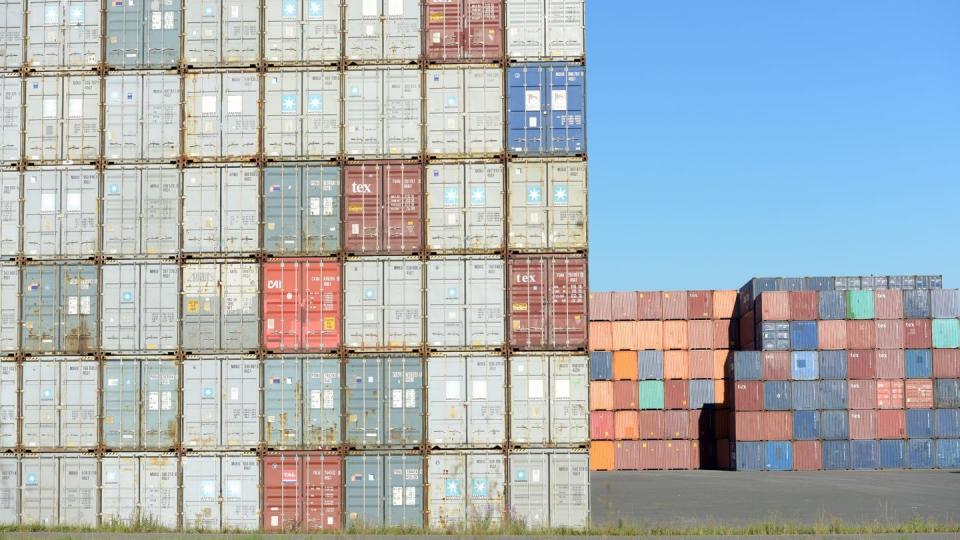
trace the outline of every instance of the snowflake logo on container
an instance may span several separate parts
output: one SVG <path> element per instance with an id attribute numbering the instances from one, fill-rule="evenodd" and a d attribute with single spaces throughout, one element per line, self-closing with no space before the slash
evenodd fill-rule
<path id="1" fill-rule="evenodd" d="M 309 11 L 309 15 L 312 17 L 321 17 L 323 14 L 322 6 L 321 2 L 317 1 L 310 2 Z"/>
<path id="2" fill-rule="evenodd" d="M 528 188 L 527 193 L 527 204 L 539 204 L 542 199 L 542 192 L 540 186 L 533 186 Z"/>
<path id="3" fill-rule="evenodd" d="M 479 479 L 473 479 L 471 483 L 471 497 L 487 497 L 489 493 L 489 480 L 481 478 Z"/>
<path id="4" fill-rule="evenodd" d="M 35 474 L 31 473 L 26 476 L 26 480 L 25 481 L 26 485 L 33 486 L 37 485 L 37 477 Z"/>
<path id="5" fill-rule="evenodd" d="M 84 21 L 84 10 L 82 6 L 75 6 L 71 8 L 71 23 L 82 24 Z"/>
<path id="6" fill-rule="evenodd" d="M 307 99 L 308 109 L 308 113 L 323 113 L 323 97 L 318 94 L 310 94 Z"/>
<path id="7" fill-rule="evenodd" d="M 459 206 L 460 198 L 459 187 L 453 187 L 446 187 L 445 189 L 444 200 L 445 206 Z"/>
<path id="8" fill-rule="evenodd" d="M 566 184 L 558 184 L 554 186 L 553 195 L 553 200 L 554 204 L 559 205 L 566 205 L 568 201 L 568 192 Z"/>
<path id="9" fill-rule="evenodd" d="M 281 99 L 281 113 L 296 113 L 296 96 L 292 94 L 284 94 Z"/>
<path id="10" fill-rule="evenodd" d="M 44 22 L 48 25 L 58 23 L 59 14 L 57 6 L 46 6 L 44 14 L 45 18 Z"/>
<path id="11" fill-rule="evenodd" d="M 123 302 L 129 302 L 133 300 L 133 296 L 132 292 L 126 291 L 124 293 L 123 291 L 121 298 Z"/>
<path id="12" fill-rule="evenodd" d="M 297 17 L 298 13 L 297 0 L 284 0 L 283 7 L 283 16 L 286 18 L 293 18 Z"/>
<path id="13" fill-rule="evenodd" d="M 455 299 L 459 298 L 459 296 L 458 289 L 454 287 L 450 287 L 447 291 L 447 298 L 450 299 Z"/>
<path id="14" fill-rule="evenodd" d="M 214 391 L 212 387 L 204 387 L 203 390 L 203 397 L 206 398 L 212 398 L 214 395 Z"/>
<path id="15" fill-rule="evenodd" d="M 481 205 L 485 204 L 486 194 L 486 190 L 482 187 L 472 187 L 471 201 L 476 205 Z"/>
<path id="16" fill-rule="evenodd" d="M 119 193 L 120 189 L 119 184 L 114 183 L 109 186 L 109 190 L 111 194 L 115 194 Z"/>
<path id="17" fill-rule="evenodd" d="M 462 496 L 460 485 L 460 480 L 450 479 L 445 482 L 445 496 L 450 497 L 458 497 Z"/>
<path id="18" fill-rule="evenodd" d="M 44 388 L 41 393 L 41 396 L 43 400 L 48 400 L 52 399 L 53 395 L 53 394 L 52 390 L 48 388 Z"/>
<path id="19" fill-rule="evenodd" d="M 519 481 L 526 481 L 526 471 L 521 469 L 522 470 L 517 470 L 516 475 L 516 480 Z"/>
<path id="20" fill-rule="evenodd" d="M 214 483 L 211 481 L 204 481 L 201 485 L 201 495 L 205 497 L 212 497 L 216 496 L 216 489 Z"/>
<path id="21" fill-rule="evenodd" d="M 364 298 L 367 299 L 374 299 L 376 296 L 375 290 L 371 288 L 369 288 L 364 290 Z"/>

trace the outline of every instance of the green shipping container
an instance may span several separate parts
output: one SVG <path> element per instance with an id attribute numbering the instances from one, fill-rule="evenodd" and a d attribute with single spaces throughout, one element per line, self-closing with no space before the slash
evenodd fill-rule
<path id="1" fill-rule="evenodd" d="M 664 386 L 663 381 L 639 381 L 639 409 L 643 410 L 660 409 L 664 409 Z"/>
<path id="2" fill-rule="evenodd" d="M 933 340 L 933 347 L 939 349 L 953 349 L 960 348 L 960 320 L 956 319 L 935 319 L 932 326 Z"/>
<path id="3" fill-rule="evenodd" d="M 874 294 L 874 290 L 849 290 L 847 293 L 847 319 L 856 320 L 865 320 L 874 319 L 875 315 Z"/>

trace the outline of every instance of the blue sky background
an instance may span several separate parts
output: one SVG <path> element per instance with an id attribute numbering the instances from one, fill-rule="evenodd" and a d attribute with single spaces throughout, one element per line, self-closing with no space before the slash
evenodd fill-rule
<path id="1" fill-rule="evenodd" d="M 587 0 L 588 117 L 590 166 L 591 289 L 598 290 L 736 288 L 753 275 L 786 276 L 852 274 L 943 273 L 946 286 L 960 286 L 960 2 L 953 0 L 806 0 L 802 2 L 775 2 L 768 0 Z"/>

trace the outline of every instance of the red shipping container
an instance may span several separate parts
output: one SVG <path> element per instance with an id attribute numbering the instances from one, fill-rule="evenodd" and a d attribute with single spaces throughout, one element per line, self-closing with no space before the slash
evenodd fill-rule
<path id="1" fill-rule="evenodd" d="M 589 347 L 591 351 L 609 351 L 613 350 L 613 346 L 612 323 L 603 321 L 589 323 L 590 338 L 589 336 L 590 345 Z"/>
<path id="2" fill-rule="evenodd" d="M 664 451 L 664 441 L 640 441 L 638 446 L 639 448 L 639 470 L 662 470 L 665 464 Z"/>
<path id="3" fill-rule="evenodd" d="M 739 319 L 739 333 L 741 350 L 751 350 L 753 347 L 755 339 L 755 319 L 754 312 L 752 310 Z"/>
<path id="4" fill-rule="evenodd" d="M 689 357 L 687 351 L 664 351 L 664 358 L 663 377 L 667 380 L 680 380 L 689 378 Z"/>
<path id="5" fill-rule="evenodd" d="M 903 296 L 901 290 L 890 290 L 878 289 L 874 291 L 875 301 L 875 318 L 880 319 L 903 319 Z"/>
<path id="6" fill-rule="evenodd" d="M 638 427 L 638 415 L 636 410 L 631 411 L 623 410 L 615 411 L 614 424 L 614 435 L 617 440 L 635 440 L 639 438 Z"/>
<path id="7" fill-rule="evenodd" d="M 730 319 L 717 319 L 713 321 L 713 349 L 730 349 L 736 347 L 736 335 L 733 333 L 736 327 Z"/>
<path id="8" fill-rule="evenodd" d="M 815 291 L 794 291 L 789 293 L 790 317 L 791 320 L 815 320 L 819 319 L 819 294 Z"/>
<path id="9" fill-rule="evenodd" d="M 662 339 L 663 329 L 663 321 L 640 321 L 635 323 L 638 333 L 637 350 L 663 350 L 663 343 Z"/>
<path id="10" fill-rule="evenodd" d="M 663 319 L 662 296 L 660 292 L 641 292 L 637 293 L 638 311 L 638 320 L 647 321 L 659 321 Z"/>
<path id="11" fill-rule="evenodd" d="M 904 349 L 903 320 L 876 320 L 876 347 L 880 349 Z"/>
<path id="12" fill-rule="evenodd" d="M 637 410 L 638 406 L 637 403 L 639 395 L 638 383 L 635 381 L 613 381 L 614 397 L 614 408 L 617 410 Z"/>
<path id="13" fill-rule="evenodd" d="M 876 359 L 876 354 L 875 350 L 850 350 L 848 353 L 848 379 L 875 379 L 877 376 Z"/>
<path id="14" fill-rule="evenodd" d="M 690 470 L 699 470 L 710 467 L 702 467 L 703 464 L 709 464 L 714 462 L 713 456 L 705 455 L 706 449 L 712 447 L 711 441 L 707 443 L 707 448 L 702 448 L 698 440 L 693 439 L 689 441 L 690 445 L 690 461 L 688 465 Z"/>
<path id="15" fill-rule="evenodd" d="M 590 410 L 614 410 L 614 383 L 610 381 L 591 381 L 589 386 L 590 396 Z"/>
<path id="16" fill-rule="evenodd" d="M 689 420 L 688 411 L 684 410 L 669 410 L 664 412 L 665 439 L 688 439 L 690 436 L 688 431 L 689 425 Z"/>
<path id="17" fill-rule="evenodd" d="M 713 319 L 734 319 L 736 315 L 736 308 L 738 292 L 730 290 L 717 290 L 713 292 Z"/>
<path id="18" fill-rule="evenodd" d="M 762 413 L 762 427 L 764 440 L 771 441 L 783 441 L 792 439 L 793 415 L 791 411 L 766 411 Z"/>
<path id="19" fill-rule="evenodd" d="M 617 441 L 615 444 L 614 459 L 616 470 L 638 470 L 640 467 L 640 445 L 638 441 Z"/>
<path id="20" fill-rule="evenodd" d="M 763 438 L 763 418 L 764 412 L 736 412 L 734 425 L 735 429 L 735 437 L 737 441 L 761 441 Z"/>
<path id="21" fill-rule="evenodd" d="M 847 341 L 846 332 L 847 328 L 846 321 L 842 320 L 822 320 L 818 322 L 818 334 L 819 348 L 823 350 L 842 350 L 847 349 Z"/>
<path id="22" fill-rule="evenodd" d="M 936 378 L 960 378 L 960 350 L 954 349 L 937 349 L 933 351 L 933 376 Z"/>
<path id="23" fill-rule="evenodd" d="M 509 304 L 510 310 L 510 344 L 517 349 L 556 350 L 574 350 L 584 348 L 586 344 L 587 321 L 586 312 L 587 289 L 586 274 L 586 259 L 578 257 L 521 257 L 510 260 Z"/>
<path id="24" fill-rule="evenodd" d="M 686 291 L 668 291 L 662 293 L 663 320 L 687 320 L 687 295 Z"/>
<path id="25" fill-rule="evenodd" d="M 298 529 L 309 530 L 336 530 L 341 528 L 342 499 L 341 494 L 341 456 L 316 452 L 303 453 L 279 453 L 265 455 L 262 460 L 262 478 L 263 488 L 262 517 L 264 529 L 273 531 Z"/>
<path id="26" fill-rule="evenodd" d="M 593 292 L 589 294 L 589 317 L 591 321 L 609 321 L 613 320 L 612 298 L 615 293 L 611 292 Z"/>
<path id="27" fill-rule="evenodd" d="M 616 292 L 612 293 L 612 312 L 613 320 L 622 321 L 636 321 L 638 312 L 637 309 L 637 293 L 632 291 L 630 292 Z"/>
<path id="28" fill-rule="evenodd" d="M 503 0 L 426 0 L 425 38 L 426 48 L 425 52 L 428 60 L 441 62 L 463 60 L 495 60 L 502 57 L 502 10 Z"/>
<path id="29" fill-rule="evenodd" d="M 875 409 L 877 406 L 877 386 L 875 380 L 850 380 L 848 383 L 848 401 L 850 409 Z"/>
<path id="30" fill-rule="evenodd" d="M 907 409 L 916 408 L 933 408 L 934 400 L 933 380 L 929 379 L 910 379 L 905 382 L 905 404 Z"/>
<path id="31" fill-rule="evenodd" d="M 880 350 L 876 351 L 876 367 L 877 377 L 881 379 L 904 379 L 904 351 L 901 349 L 893 349 L 891 350 Z"/>
<path id="32" fill-rule="evenodd" d="M 762 321 L 787 321 L 790 317 L 790 297 L 788 292 L 772 291 L 768 291 L 760 294 L 757 303 Z"/>
<path id="33" fill-rule="evenodd" d="M 881 379 L 876 382 L 877 386 L 877 407 L 880 409 L 904 409 L 904 379 Z"/>
<path id="34" fill-rule="evenodd" d="M 848 349 L 874 349 L 876 346 L 876 322 L 873 320 L 849 320 L 847 323 L 847 329 L 846 333 L 847 345 Z"/>
<path id="35" fill-rule="evenodd" d="M 651 439 L 655 440 L 664 438 L 665 428 L 664 411 L 654 410 L 644 410 L 639 412 L 638 416 L 639 420 L 640 439 Z"/>
<path id="36" fill-rule="evenodd" d="M 365 163 L 358 165 L 347 165 L 344 170 L 345 179 L 344 202 L 345 209 L 344 240 L 346 251 L 354 253 L 411 254 L 419 252 L 422 248 L 422 166 L 413 164 L 393 164 Z"/>
<path id="37" fill-rule="evenodd" d="M 689 366 L 688 375 L 690 379 L 714 379 L 714 350 L 693 350 L 688 353 Z"/>
<path id="38" fill-rule="evenodd" d="M 744 381 L 733 384 L 734 399 L 733 401 L 736 411 L 759 411 L 763 410 L 764 397 L 763 392 L 763 383 L 759 381 Z"/>
<path id="39" fill-rule="evenodd" d="M 691 459 L 691 446 L 690 441 L 684 440 L 672 440 L 663 442 L 663 448 L 665 459 L 663 466 L 664 469 L 673 470 L 683 470 L 688 469 Z"/>
<path id="40" fill-rule="evenodd" d="M 870 440 L 877 439 L 878 432 L 877 425 L 877 415 L 875 410 L 851 410 L 849 413 L 849 432 L 851 440 Z"/>
<path id="41" fill-rule="evenodd" d="M 688 291 L 687 296 L 687 319 L 712 319 L 713 313 L 713 296 L 712 291 Z"/>
<path id="42" fill-rule="evenodd" d="M 688 428 L 687 428 L 688 438 L 692 440 L 702 440 L 714 438 L 714 430 L 711 422 L 713 410 L 693 409 L 687 411 Z"/>
<path id="43" fill-rule="evenodd" d="M 342 268 L 335 259 L 293 259 L 271 260 L 263 264 L 263 344 L 266 349 L 274 351 L 312 351 L 336 349 L 340 344 L 341 298 L 341 284 Z"/>
<path id="44" fill-rule="evenodd" d="M 611 440 L 614 436 L 614 411 L 594 411 L 590 413 L 591 429 L 591 440 Z"/>
<path id="45" fill-rule="evenodd" d="M 638 323 L 634 321 L 616 321 L 611 323 L 612 333 L 612 350 L 637 350 L 638 342 Z"/>
<path id="46" fill-rule="evenodd" d="M 901 439 L 906 437 L 906 423 L 904 410 L 880 410 L 878 413 L 878 438 L 883 439 Z"/>
<path id="47" fill-rule="evenodd" d="M 663 321 L 663 346 L 664 350 L 688 350 L 687 321 L 671 320 Z"/>
<path id="48" fill-rule="evenodd" d="M 636 351 L 617 351 L 613 353 L 613 378 L 616 380 L 638 380 L 638 357 Z"/>
<path id="49" fill-rule="evenodd" d="M 687 337 L 689 349 L 712 349 L 714 342 L 714 322 L 711 320 L 691 320 L 687 322 Z"/>
<path id="50" fill-rule="evenodd" d="M 818 441 L 796 441 L 793 443 L 794 451 L 794 470 L 801 471 L 817 471 L 822 470 L 822 456 L 821 443 Z"/>
<path id="51" fill-rule="evenodd" d="M 931 320 L 927 319 L 909 319 L 904 322 L 904 343 L 906 348 L 912 349 L 932 348 L 932 329 Z"/>
<path id="52" fill-rule="evenodd" d="M 791 379 L 791 364 L 790 353 L 785 351 L 766 351 L 761 353 L 761 362 L 764 380 L 773 381 L 783 381 Z"/>
<path id="53" fill-rule="evenodd" d="M 684 410 L 688 409 L 689 403 L 689 395 L 688 382 L 684 380 L 670 380 L 664 382 L 664 405 L 665 409 L 679 409 Z"/>

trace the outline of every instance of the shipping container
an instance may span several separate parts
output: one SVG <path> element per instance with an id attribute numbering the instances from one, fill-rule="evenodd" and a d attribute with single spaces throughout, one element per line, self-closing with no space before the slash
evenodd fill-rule
<path id="1" fill-rule="evenodd" d="M 346 442 L 353 447 L 407 447 L 419 445 L 423 439 L 423 422 L 425 413 L 423 402 L 423 366 L 419 357 L 398 357 L 353 357 L 348 359 L 345 368 L 345 400 L 344 407 Z"/>
<path id="2" fill-rule="evenodd" d="M 452 68 L 440 69 L 435 68 L 426 71 L 426 152 L 432 156 L 462 157 L 472 155 L 493 155 L 503 152 L 503 73 L 501 69 L 487 68 Z"/>
<path id="3" fill-rule="evenodd" d="M 180 42 L 181 22 L 181 4 L 172 0 L 160 0 L 149 3 L 114 1 L 106 3 L 104 42 L 106 54 L 105 62 L 113 67 L 138 69 L 147 68 L 170 68 L 179 63 L 181 54 Z"/>
<path id="4" fill-rule="evenodd" d="M 233 73 L 205 72 L 186 74 L 183 79 L 184 93 L 183 121 L 184 153 L 188 158 L 198 159 L 211 158 L 250 158 L 258 152 L 260 83 L 256 73 Z M 189 18 L 194 5 L 199 10 L 203 3 L 191 3 L 187 10 L 189 32 Z M 224 2 L 249 3 L 255 4 L 257 0 L 223 0 Z M 189 54 L 190 44 L 189 39 L 186 46 Z M 189 177 L 184 176 L 185 185 Z"/>
<path id="5" fill-rule="evenodd" d="M 0 77 L 0 125 L 0 161 L 11 164 L 20 160 L 23 154 L 23 149 L 21 137 L 25 128 L 23 124 L 24 117 L 23 98 L 23 79 L 10 77 Z M 0 32 L 11 29 L 0 26 Z M 7 7 L 0 4 L 0 11 Z M 8 46 L 5 51 L 12 50 Z"/>
<path id="6" fill-rule="evenodd" d="M 26 84 L 25 141 L 24 155 L 30 162 L 54 162 L 67 160 L 85 162 L 93 162 L 100 154 L 100 77 L 73 75 L 69 76 L 47 76 L 31 77 Z"/>
<path id="7" fill-rule="evenodd" d="M 349 165 L 344 170 L 344 205 L 346 209 L 344 217 L 344 246 L 349 253 L 410 255 L 420 252 L 423 246 L 422 231 L 423 214 L 422 193 L 422 167 L 412 164 L 365 164 Z"/>
<path id="8" fill-rule="evenodd" d="M 116 448 L 129 447 L 129 436 L 134 424 L 127 419 L 139 413 L 139 446 L 146 449 L 171 450 L 180 442 L 180 398 L 181 380 L 179 367 L 175 361 L 156 359 L 126 359 L 117 361 L 108 361 L 104 368 L 105 378 L 103 430 L 105 442 L 109 443 L 108 430 L 113 430 L 120 439 Z M 108 389 L 111 385 L 106 369 L 112 365 L 116 377 L 122 377 L 114 391 L 120 395 L 108 396 Z M 139 366 L 139 392 L 135 393 L 128 382 Z M 108 414 L 108 397 L 115 413 Z M 130 403 L 131 398 L 137 401 Z"/>
<path id="9" fill-rule="evenodd" d="M 430 62 L 453 62 L 466 60 L 493 61 L 501 59 L 503 55 L 502 39 L 503 33 L 503 23 L 502 18 L 503 0 L 426 0 L 424 25 L 425 39 L 425 55 Z"/>
<path id="10" fill-rule="evenodd" d="M 559 250 L 582 249 L 586 248 L 587 234 L 586 212 L 587 168 L 584 162 L 537 163 L 514 162 L 508 165 L 510 202 L 508 245 L 513 249 L 534 250 Z"/>
<path id="11" fill-rule="evenodd" d="M 509 484 L 510 498 L 507 511 L 511 518 L 520 521 L 530 530 L 568 528 L 581 529 L 587 526 L 589 511 L 589 488 L 588 455 L 584 453 L 550 452 L 532 452 L 511 453 L 509 460 Z"/>
<path id="12" fill-rule="evenodd" d="M 101 266 L 102 297 L 101 334 L 101 349 L 116 352 L 139 352 L 172 351 L 177 348 L 179 341 L 179 323 L 177 298 L 179 291 L 180 268 L 176 264 L 130 263 Z"/>
<path id="13" fill-rule="evenodd" d="M 312 0 L 308 2 L 299 0 L 287 0 L 282 2 L 269 2 L 264 4 L 264 58 L 271 65 L 293 65 L 337 62 L 340 58 L 342 44 L 341 21 L 341 4 L 336 0 Z"/>
<path id="14" fill-rule="evenodd" d="M 316 452 L 302 453 L 278 452 L 266 454 L 262 459 L 262 529 L 269 531 L 310 530 L 340 530 L 343 509 L 342 486 L 342 459 L 339 455 Z"/>
<path id="15" fill-rule="evenodd" d="M 583 66 L 563 63 L 531 63 L 515 65 L 508 68 L 507 113 L 508 149 L 511 154 L 526 157 L 546 156 L 583 155 L 586 151 L 585 106 L 585 70 Z"/>
<path id="16" fill-rule="evenodd" d="M 498 258 L 452 259 L 433 259 L 427 263 L 427 281 L 430 285 L 427 292 L 427 341 L 431 347 L 472 348 L 477 347 L 502 348 L 504 343 L 504 302 L 505 276 L 503 260 Z"/>
<path id="17" fill-rule="evenodd" d="M 341 311 L 341 265 L 333 259 L 271 259 L 263 264 L 263 346 L 272 351 L 303 351 L 334 350 L 340 345 Z"/>
<path id="18" fill-rule="evenodd" d="M 260 409 L 260 365 L 257 359 L 252 357 L 194 357 L 183 361 L 183 427 L 182 446 L 189 450 L 240 449 L 256 449 L 261 440 L 259 423 Z"/>
<path id="19" fill-rule="evenodd" d="M 152 257 L 173 257 L 178 253 L 180 242 L 180 220 L 181 204 L 179 171 L 173 167 L 141 168 L 111 168 L 104 171 L 101 203 L 102 221 L 101 228 L 103 256 L 113 258 Z"/>
<path id="20" fill-rule="evenodd" d="M 20 400 L 20 371 L 16 362 L 0 362 L 0 447 L 8 451 L 16 448 L 19 442 L 20 421 L 21 413 L 19 404 Z M 2 513 L 2 505 L 0 505 L 0 513 Z"/>
<path id="21" fill-rule="evenodd" d="M 506 504 L 504 492 L 505 470 L 504 455 L 500 453 L 484 452 L 464 452 L 460 453 L 436 452 L 429 455 L 427 465 L 428 503 L 429 527 L 439 529 L 455 528 L 481 522 L 495 525 L 503 521 Z"/>
<path id="22" fill-rule="evenodd" d="M 9 69 L 17 69 L 22 66 L 24 59 L 23 39 L 24 35 L 24 0 L 3 0 L 0 4 L 0 22 L 0 59 L 0 68 Z M 496 24 L 499 26 L 499 17 Z"/>
<path id="23" fill-rule="evenodd" d="M 54 258 L 91 258 L 98 252 L 97 229 L 99 222 L 99 174 L 94 168 L 65 168 L 32 169 L 23 175 L 23 210 L 22 247 L 24 256 L 31 259 Z"/>
<path id="24" fill-rule="evenodd" d="M 140 520 L 153 523 L 160 527 L 175 528 L 180 524 L 179 513 L 179 504 L 182 492 L 180 488 L 180 472 L 179 461 L 175 454 L 143 455 L 139 461 L 139 500 L 138 507 Z"/>
<path id="25" fill-rule="evenodd" d="M 46 265 L 36 265 L 24 266 L 22 270 L 22 318 L 21 345 L 24 351 L 38 353 L 42 352 L 91 353 L 98 347 L 99 339 L 97 318 L 99 313 L 98 288 L 99 279 L 97 267 L 93 265 L 65 264 L 60 266 Z"/>
<path id="26" fill-rule="evenodd" d="M 39 360 L 26 362 L 22 364 L 21 429 L 21 446 L 31 449 L 89 449 L 97 446 L 97 428 L 98 408 L 96 392 L 90 390 L 99 386 L 99 373 L 97 362 L 62 358 L 46 358 Z"/>
<path id="27" fill-rule="evenodd" d="M 347 347 L 360 350 L 395 349 L 417 349 L 423 340 L 422 309 L 423 263 L 415 259 L 395 258 L 367 258 L 347 261 L 344 265 L 344 340 Z"/>
<path id="28" fill-rule="evenodd" d="M 221 66 L 225 65 L 254 66 L 260 58 L 260 21 L 261 9 L 259 0 L 213 0 L 209 2 L 189 2 L 185 3 L 183 39 L 183 62 L 189 66 Z"/>
<path id="29" fill-rule="evenodd" d="M 344 467 L 344 482 L 346 526 L 350 528 L 364 528 L 373 529 L 387 527 L 419 528 L 423 526 L 424 507 L 423 498 L 424 487 L 423 456 L 415 454 L 362 454 L 346 456 Z"/>
<path id="30" fill-rule="evenodd" d="M 30 2 L 27 11 L 26 65 L 32 69 L 41 70 L 73 69 L 84 68 L 93 69 L 100 61 L 101 9 L 99 0 L 41 0 Z"/>
<path id="31" fill-rule="evenodd" d="M 258 168 L 221 166 L 192 168 L 183 170 L 183 251 L 200 255 L 217 254 L 248 254 L 257 252 L 259 248 L 259 172 Z"/>
<path id="32" fill-rule="evenodd" d="M 20 313 L 20 267 L 10 264 L 0 264 L 0 352 L 7 353 L 13 353 L 18 350 L 20 330 L 18 328 L 21 322 Z"/>
<path id="33" fill-rule="evenodd" d="M 518 349 L 586 349 L 587 307 L 586 260 L 574 257 L 518 257 L 512 259 L 509 266 L 510 344 Z"/>
<path id="34" fill-rule="evenodd" d="M 172 161 L 181 154 L 180 141 L 180 78 L 173 74 L 132 74 L 115 72 L 104 77 L 104 158 L 111 162 L 146 160 L 159 160 Z M 140 31 L 140 27 L 129 23 L 131 28 L 120 30 L 122 34 Z M 127 2 L 121 9 L 134 9 Z M 154 4 L 168 4 L 171 0 L 163 0 Z M 113 9 L 115 2 L 108 5 L 108 10 Z M 174 46 L 179 47 L 179 38 Z M 169 9 L 165 5 L 160 8 Z"/>
<path id="35" fill-rule="evenodd" d="M 192 455 L 183 457 L 181 463 L 183 480 L 182 527 L 186 529 L 233 530 L 257 530 L 260 524 L 260 464 L 256 456 L 251 454 L 226 454 L 222 455 Z"/>
<path id="36" fill-rule="evenodd" d="M 613 342 L 613 336 L 612 331 L 614 323 L 605 321 L 593 322 L 589 322 L 589 339 L 588 348 L 592 351 L 609 351 L 615 349 Z"/>
<path id="37" fill-rule="evenodd" d="M 100 460 L 100 476 L 98 485 L 100 492 L 100 522 L 102 526 L 133 526 L 140 521 L 141 507 L 139 503 L 140 463 L 141 457 L 131 454 L 123 454 L 107 453 Z"/>
<path id="38" fill-rule="evenodd" d="M 490 448 L 504 446 L 506 441 L 505 422 L 505 362 L 502 356 L 472 355 L 467 357 L 454 355 L 431 355 L 427 361 L 429 399 L 427 419 L 428 443 L 433 448 L 452 448 L 467 447 Z"/>
<path id="39" fill-rule="evenodd" d="M 933 318 L 938 319 L 953 319 L 960 318 L 960 292 L 956 289 L 938 289 L 936 290 L 931 290 L 931 313 Z"/>
<path id="40" fill-rule="evenodd" d="M 339 71 L 312 70 L 308 72 L 290 71 L 270 72 L 264 76 L 264 109 L 263 152 L 268 157 L 291 157 L 332 158 L 340 154 L 340 90 L 341 84 Z M 293 32 L 298 31 L 300 27 L 288 24 Z M 265 9 L 271 10 L 277 3 L 270 3 Z M 312 5 L 320 5 L 319 1 L 315 0 Z M 285 3 L 296 6 L 296 2 Z"/>
<path id="41" fill-rule="evenodd" d="M 344 120 L 343 125 L 344 153 L 351 157 L 411 157 L 420 155 L 422 126 L 421 75 L 417 70 L 395 68 L 365 68 L 345 71 L 344 89 Z M 359 0 L 350 0 L 354 4 L 358 4 Z M 373 3 L 380 0 L 374 0 L 365 3 Z M 417 0 L 398 0 L 408 2 Z"/>
<path id="42" fill-rule="evenodd" d="M 263 248 L 269 255 L 280 256 L 332 253 L 340 249 L 341 211 L 340 168 L 335 166 L 307 165 L 281 165 L 266 166 L 263 173 Z"/>
<path id="43" fill-rule="evenodd" d="M 507 55 L 512 58 L 575 58 L 584 56 L 585 0 L 505 0 L 506 10 Z"/>
<path id="44" fill-rule="evenodd" d="M 499 164 L 485 163 L 467 164 L 431 164 L 426 167 L 427 225 L 427 240 L 430 250 L 439 252 L 488 251 L 500 248 L 503 244 L 503 166 Z"/>
<path id="45" fill-rule="evenodd" d="M 335 447 L 342 441 L 341 430 L 342 403 L 341 398 L 342 389 L 340 363 L 336 357 L 316 357 L 304 358 L 283 356 L 265 358 L 263 365 L 263 419 L 262 436 L 264 444 L 271 449 L 306 447 L 311 448 L 324 448 Z"/>
<path id="46" fill-rule="evenodd" d="M 98 468 L 97 459 L 92 456 L 61 454 L 47 455 L 40 457 L 22 457 L 20 464 L 20 524 L 35 524 L 47 526 L 85 526 L 89 527 L 97 525 L 97 500 Z"/>
<path id="47" fill-rule="evenodd" d="M 259 293 L 259 263 L 186 263 L 182 268 L 182 347 L 189 351 L 251 351 L 259 347 L 260 302 Z"/>
<path id="48" fill-rule="evenodd" d="M 421 13 L 419 0 L 346 0 L 345 38 L 345 55 L 349 61 L 413 61 L 419 59 L 421 52 Z"/>
<path id="49" fill-rule="evenodd" d="M 587 358 L 582 356 L 513 356 L 510 361 L 510 399 L 511 443 L 533 447 L 548 446 L 587 446 L 589 439 Z"/>

